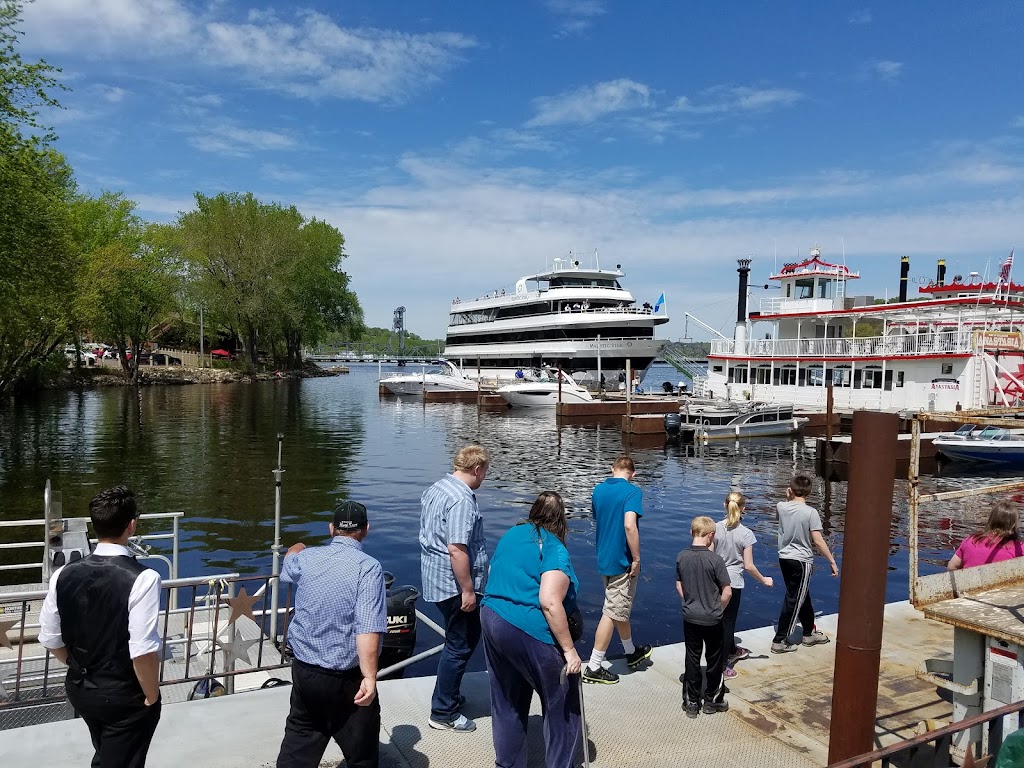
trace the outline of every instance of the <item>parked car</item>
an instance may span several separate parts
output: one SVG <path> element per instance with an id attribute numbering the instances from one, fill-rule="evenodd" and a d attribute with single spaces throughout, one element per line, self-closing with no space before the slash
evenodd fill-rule
<path id="1" fill-rule="evenodd" d="M 180 358 L 161 352 L 154 352 L 151 356 L 152 364 L 157 365 L 168 365 L 172 366 L 177 365 L 182 365 L 182 361 Z"/>

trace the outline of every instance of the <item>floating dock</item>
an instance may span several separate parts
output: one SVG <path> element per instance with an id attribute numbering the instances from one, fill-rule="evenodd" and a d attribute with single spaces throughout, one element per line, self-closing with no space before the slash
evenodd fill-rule
<path id="1" fill-rule="evenodd" d="M 684 649 L 682 643 L 656 648 L 650 665 L 630 672 L 621 657 L 611 661 L 612 670 L 623 675 L 619 684 L 610 686 L 583 685 L 592 766 L 603 767 L 681 768 L 715 766 L 742 768 L 813 768 L 827 765 L 837 615 L 818 617 L 817 626 L 831 636 L 834 642 L 780 655 L 768 653 L 774 629 L 767 627 L 738 633 L 753 655 L 737 663 L 738 676 L 728 681 L 730 711 L 689 720 L 681 710 Z M 225 768 L 274 765 L 289 707 L 290 688 L 283 687 L 165 706 L 146 764 L 151 768 L 177 768 L 182 765 Z M 379 683 L 382 711 L 381 768 L 411 768 L 494 765 L 487 673 L 477 672 L 464 678 L 465 713 L 478 723 L 474 734 L 433 731 L 427 724 L 434 677 L 386 680 Z M 953 628 L 930 620 L 904 602 L 886 605 L 875 741 L 883 746 L 914 736 L 923 721 L 949 721 L 952 709 L 931 684 L 917 677 L 917 667 L 927 658 L 946 655 L 953 648 Z M 0 750 L 8 765 L 87 765 L 93 753 L 85 723 L 75 720 L 0 731 Z M 544 765 L 539 701 L 534 697 L 529 726 L 530 766 Z M 334 765 L 343 757 L 333 741 L 324 756 L 324 765 Z M 752 594 L 747 599 L 780 599 L 776 592 Z"/>

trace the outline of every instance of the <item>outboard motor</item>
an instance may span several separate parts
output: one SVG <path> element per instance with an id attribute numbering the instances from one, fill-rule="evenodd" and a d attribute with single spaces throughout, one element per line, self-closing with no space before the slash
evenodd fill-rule
<path id="1" fill-rule="evenodd" d="M 87 521 L 79 519 L 59 519 L 51 522 L 48 545 L 50 561 L 49 568 L 50 573 L 60 567 L 88 556 L 93 551 L 88 536 Z"/>
<path id="2" fill-rule="evenodd" d="M 665 430 L 668 436 L 669 440 L 676 440 L 680 439 L 682 420 L 682 416 L 678 413 L 667 413 L 664 417 Z"/>
<path id="3" fill-rule="evenodd" d="M 385 571 L 384 575 L 387 594 L 387 622 L 388 628 L 383 640 L 380 667 L 384 668 L 411 657 L 415 651 L 417 619 L 416 612 L 416 604 L 421 592 L 412 585 L 394 586 L 395 576 L 390 572 Z"/>

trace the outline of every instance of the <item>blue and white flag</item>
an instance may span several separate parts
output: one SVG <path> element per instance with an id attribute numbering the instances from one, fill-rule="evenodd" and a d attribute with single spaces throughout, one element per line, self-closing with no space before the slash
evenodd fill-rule
<path id="1" fill-rule="evenodd" d="M 657 314 L 665 302 L 665 296 L 663 292 L 659 297 L 654 307 L 653 312 Z"/>

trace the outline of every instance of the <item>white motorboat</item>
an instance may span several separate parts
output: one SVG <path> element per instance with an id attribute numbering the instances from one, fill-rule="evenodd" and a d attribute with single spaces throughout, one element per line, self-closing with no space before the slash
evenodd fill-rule
<path id="1" fill-rule="evenodd" d="M 593 398 L 589 390 L 580 386 L 563 371 L 560 382 L 557 376 L 543 375 L 538 379 L 524 379 L 519 382 L 501 387 L 496 390 L 512 407 L 537 408 L 553 408 L 558 402 L 569 403 L 591 402 Z"/>
<path id="2" fill-rule="evenodd" d="M 687 402 L 680 408 L 680 415 L 675 418 L 673 413 L 666 417 L 666 429 L 671 436 L 681 436 L 691 432 L 696 437 L 711 439 L 734 439 L 748 437 L 784 436 L 798 433 L 809 420 L 803 417 L 795 417 L 792 405 L 779 405 L 756 402 L 743 404 L 728 403 L 694 404 Z"/>
<path id="3" fill-rule="evenodd" d="M 444 392 L 477 391 L 479 382 L 468 378 L 450 361 L 443 359 L 436 361 L 434 369 L 428 371 L 426 366 L 419 372 L 398 374 L 382 378 L 379 383 L 395 395 L 421 396 L 425 392 Z"/>
<path id="4" fill-rule="evenodd" d="M 1024 466 L 1024 436 L 999 427 L 976 427 L 972 425 L 964 425 L 955 432 L 935 438 L 932 443 L 943 455 L 951 459 L 1018 466 Z"/>

